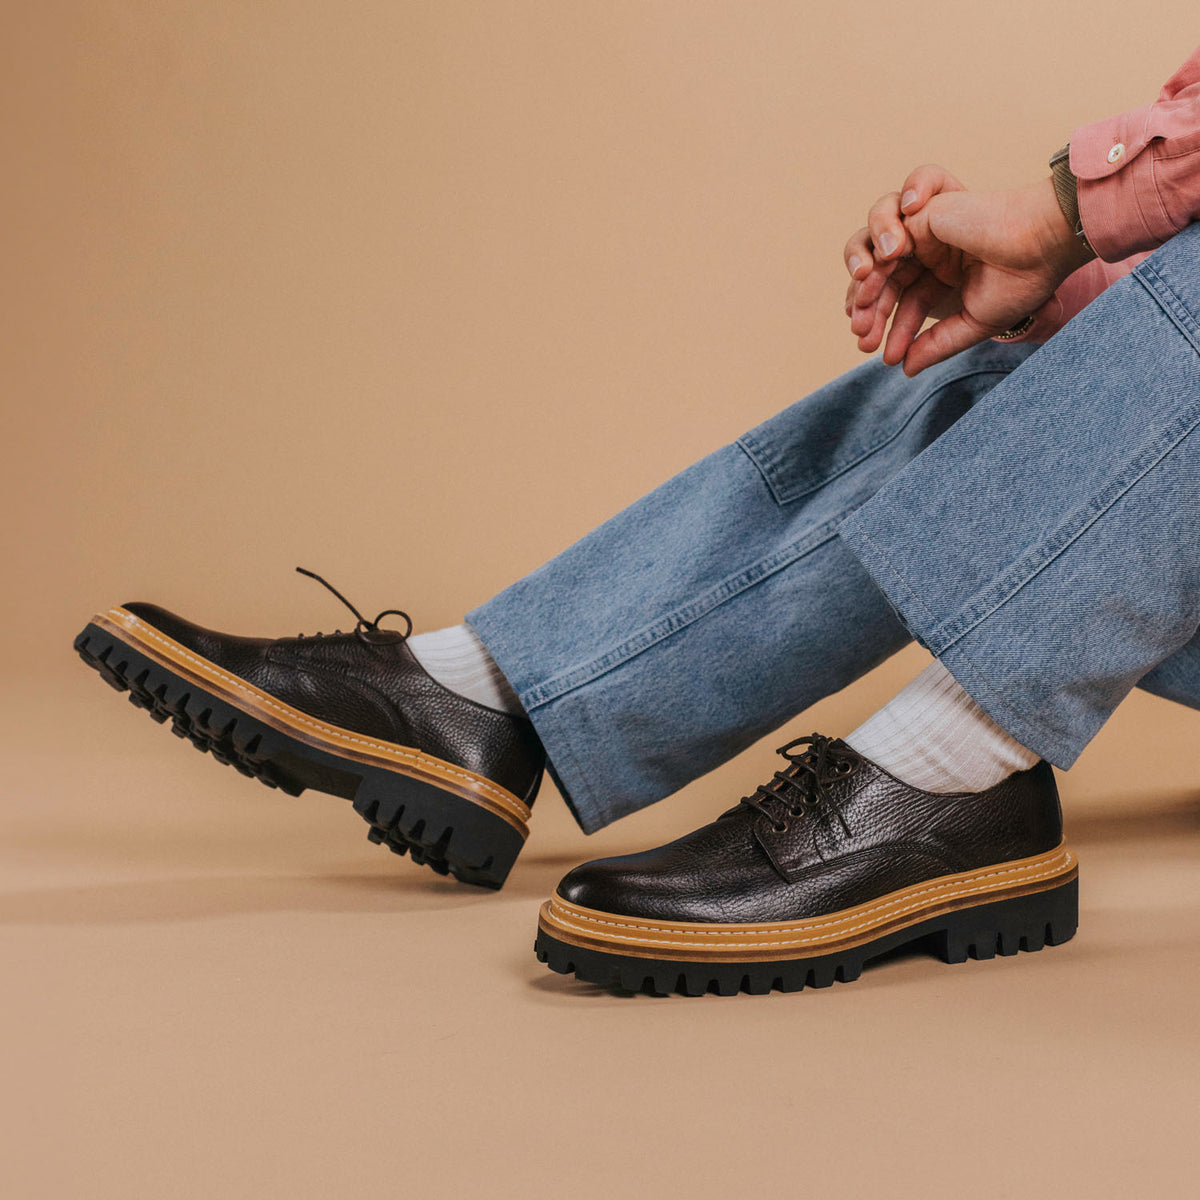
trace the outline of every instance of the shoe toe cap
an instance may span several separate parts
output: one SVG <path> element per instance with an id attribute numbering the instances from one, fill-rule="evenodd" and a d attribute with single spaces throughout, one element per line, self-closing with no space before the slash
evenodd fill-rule
<path id="1" fill-rule="evenodd" d="M 239 673 L 260 659 L 263 652 L 270 644 L 269 640 L 224 634 L 201 626 L 185 619 L 157 605 L 144 602 L 128 602 L 120 606 L 149 626 L 196 654 Z"/>
<path id="2" fill-rule="evenodd" d="M 148 602 L 125 602 L 121 607 L 166 636 L 192 649 L 199 648 L 194 644 L 206 636 L 212 636 L 210 632 L 159 606 Z"/>
<path id="3" fill-rule="evenodd" d="M 705 912 L 696 911 L 693 900 L 704 895 L 694 879 L 658 859 L 655 850 L 637 854 L 596 860 L 582 864 L 568 873 L 559 884 L 557 893 L 560 898 L 580 907 L 626 916 L 682 920 L 711 919 L 709 902 L 700 904 Z"/>
<path id="4" fill-rule="evenodd" d="M 608 905 L 612 898 L 622 890 L 619 885 L 622 873 L 617 865 L 620 860 L 602 859 L 585 863 L 572 869 L 559 883 L 557 893 L 563 899 L 582 907 L 603 909 L 610 912 Z"/>

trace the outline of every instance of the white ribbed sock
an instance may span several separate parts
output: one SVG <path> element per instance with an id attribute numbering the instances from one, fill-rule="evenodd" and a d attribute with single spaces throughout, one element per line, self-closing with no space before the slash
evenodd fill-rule
<path id="1" fill-rule="evenodd" d="M 993 787 L 1013 772 L 1031 767 L 1040 759 L 1006 733 L 979 706 L 937 660 L 844 740 L 854 749 L 912 787 L 935 793 L 978 791 Z"/>
<path id="2" fill-rule="evenodd" d="M 474 631 L 464 624 L 409 637 L 407 644 L 424 669 L 443 686 L 478 703 L 516 715 L 524 713 L 523 707 L 502 673 Z"/>

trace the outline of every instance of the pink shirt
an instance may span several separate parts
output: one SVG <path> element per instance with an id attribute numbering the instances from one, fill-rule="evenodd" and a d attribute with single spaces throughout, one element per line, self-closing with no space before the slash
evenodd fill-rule
<path id="1" fill-rule="evenodd" d="M 1022 340 L 1045 340 L 1107 287 L 1190 222 L 1200 218 L 1200 46 L 1168 80 L 1153 103 L 1073 130 L 1070 139 L 1070 166 L 1078 181 L 1077 193 L 1083 230 L 1099 256 L 1069 276 L 1038 314 L 1038 320 Z"/>

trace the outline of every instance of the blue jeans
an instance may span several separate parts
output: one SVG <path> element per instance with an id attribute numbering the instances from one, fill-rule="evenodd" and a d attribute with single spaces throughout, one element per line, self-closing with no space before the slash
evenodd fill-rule
<path id="1" fill-rule="evenodd" d="M 872 358 L 677 475 L 467 616 L 515 689 L 547 748 L 556 781 L 585 832 L 669 795 L 881 662 L 913 638 L 937 656 L 989 715 L 1026 747 L 1066 769 L 1133 685 L 1200 707 L 1200 226 L 1189 226 L 1103 294 L 1043 346 L 987 342 L 910 378 Z"/>

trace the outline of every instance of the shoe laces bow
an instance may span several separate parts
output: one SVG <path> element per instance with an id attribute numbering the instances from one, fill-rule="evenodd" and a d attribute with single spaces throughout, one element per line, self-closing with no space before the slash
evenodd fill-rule
<path id="1" fill-rule="evenodd" d="M 359 610 L 339 591 L 320 575 L 298 566 L 296 571 L 319 582 L 335 596 L 356 616 L 357 622 L 353 632 L 362 643 L 369 645 L 376 644 L 369 635 L 383 633 L 397 633 L 402 641 L 411 635 L 413 624 L 408 614 L 401 610 L 385 610 L 379 613 L 373 621 L 367 620 Z M 379 623 L 387 615 L 397 615 L 405 620 L 406 628 L 402 633 L 398 630 L 382 630 Z M 316 637 L 325 636 L 319 632 Z"/>

